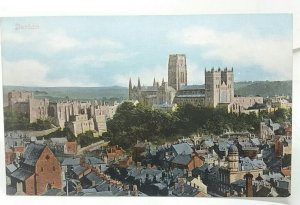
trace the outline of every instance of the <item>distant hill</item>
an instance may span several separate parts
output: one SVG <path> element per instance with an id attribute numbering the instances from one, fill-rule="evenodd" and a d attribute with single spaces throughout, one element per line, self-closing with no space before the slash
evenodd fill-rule
<path id="1" fill-rule="evenodd" d="M 245 82 L 235 82 L 235 95 L 246 96 L 254 96 L 258 95 L 264 97 L 278 95 L 287 95 L 292 96 L 292 81 L 247 81 Z"/>
<path id="2" fill-rule="evenodd" d="M 33 87 L 13 86 L 3 86 L 3 94 L 4 106 L 8 105 L 7 93 L 14 90 L 27 91 L 33 91 L 35 98 L 47 98 L 51 100 L 66 99 L 88 100 L 92 100 L 96 99 L 97 100 L 115 98 L 119 100 L 128 99 L 128 88 L 124 87 L 117 86 L 105 87 Z"/>
<path id="3" fill-rule="evenodd" d="M 126 87 L 115 86 L 107 87 L 34 87 L 12 86 L 3 86 L 3 94 L 4 106 L 7 106 L 8 102 L 7 96 L 8 92 L 15 90 L 28 91 L 32 91 L 36 98 L 47 98 L 50 100 L 66 99 L 89 100 L 93 100 L 112 99 L 121 100 L 128 99 L 128 88 Z M 292 96 L 292 81 L 245 81 L 243 82 L 235 82 L 235 95 L 248 96 L 254 96 L 258 95 L 264 97 L 278 95 L 287 95 Z"/>

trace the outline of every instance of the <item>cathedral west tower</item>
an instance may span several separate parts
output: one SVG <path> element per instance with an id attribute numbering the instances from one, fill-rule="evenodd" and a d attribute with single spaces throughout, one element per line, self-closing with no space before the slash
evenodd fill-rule
<path id="1" fill-rule="evenodd" d="M 181 86 L 186 86 L 187 84 L 187 75 L 186 56 L 183 54 L 171 54 L 173 55 L 169 55 L 168 72 L 168 85 L 172 87 L 176 90 L 180 90 Z"/>

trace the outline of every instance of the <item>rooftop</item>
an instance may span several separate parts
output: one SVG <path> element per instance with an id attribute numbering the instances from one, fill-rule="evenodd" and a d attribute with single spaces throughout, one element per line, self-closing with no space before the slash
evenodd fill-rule
<path id="1" fill-rule="evenodd" d="M 26 150 L 23 155 L 25 160 L 24 161 L 23 163 L 26 164 L 33 166 L 35 166 L 36 163 L 43 151 L 46 146 L 46 145 L 39 144 L 35 144 L 31 143 L 32 144 L 29 144 Z"/>

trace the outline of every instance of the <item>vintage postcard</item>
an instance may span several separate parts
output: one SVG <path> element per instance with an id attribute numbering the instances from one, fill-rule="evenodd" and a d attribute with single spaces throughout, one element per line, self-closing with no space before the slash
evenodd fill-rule
<path id="1" fill-rule="evenodd" d="M 6 181 L 6 191 L 8 195 L 98 196 L 123 196 L 208 197 L 289 197 L 291 192 L 292 116 L 292 14 L 258 14 L 228 15 L 126 16 L 26 17 L 2 18 L 1 36 L 2 58 L 4 130 L 5 148 Z"/>

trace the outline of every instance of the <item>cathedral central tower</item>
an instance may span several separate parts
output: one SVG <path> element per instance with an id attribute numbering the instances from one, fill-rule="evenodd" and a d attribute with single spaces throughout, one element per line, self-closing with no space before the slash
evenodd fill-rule
<path id="1" fill-rule="evenodd" d="M 168 72 L 168 85 L 172 87 L 176 90 L 180 90 L 181 86 L 186 86 L 187 84 L 187 75 L 186 56 L 183 54 L 171 54 L 173 55 L 169 55 Z"/>

